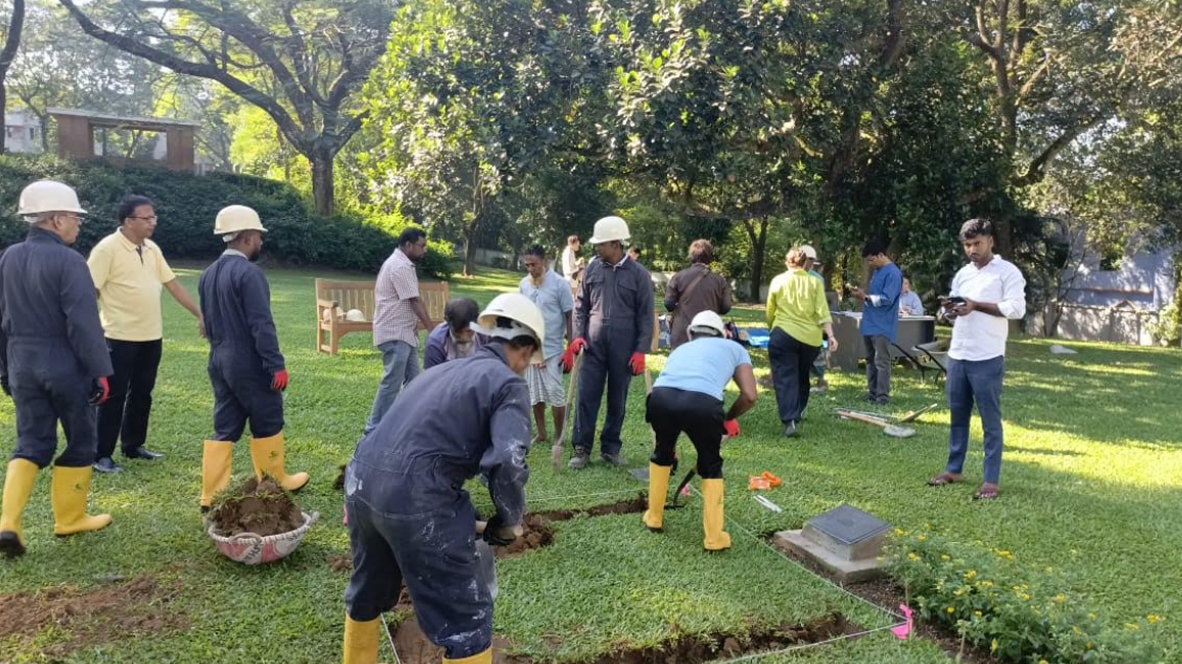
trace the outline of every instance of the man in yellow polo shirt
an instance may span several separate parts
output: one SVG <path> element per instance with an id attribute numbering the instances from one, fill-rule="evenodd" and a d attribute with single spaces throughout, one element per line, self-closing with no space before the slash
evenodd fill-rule
<path id="1" fill-rule="evenodd" d="M 114 372 L 110 380 L 111 398 L 100 407 L 98 415 L 98 447 L 94 467 L 97 472 L 112 473 L 122 470 L 112 459 L 117 439 L 121 437 L 123 456 L 132 459 L 157 459 L 164 455 L 145 448 L 154 385 L 162 352 L 161 291 L 162 287 L 198 319 L 200 334 L 204 336 L 200 310 L 178 281 L 157 245 L 150 240 L 158 221 L 152 202 L 145 197 L 129 195 L 122 200 L 118 209 L 120 228 L 95 245 L 87 262 L 99 297 L 101 319 Z"/>

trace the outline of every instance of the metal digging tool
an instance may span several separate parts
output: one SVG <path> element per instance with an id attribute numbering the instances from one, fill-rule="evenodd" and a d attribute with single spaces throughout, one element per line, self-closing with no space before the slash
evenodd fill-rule
<path id="1" fill-rule="evenodd" d="M 575 358 L 571 373 L 569 388 L 567 396 L 566 417 L 562 431 L 558 432 L 551 449 L 552 465 L 555 472 L 561 471 L 562 460 L 566 433 L 568 428 L 573 430 L 575 420 L 577 416 L 577 397 L 578 379 L 584 355 L 581 351 Z"/>
<path id="2" fill-rule="evenodd" d="M 838 414 L 845 419 L 855 420 L 875 425 L 883 428 L 884 432 L 889 436 L 899 438 L 907 438 L 915 435 L 915 430 L 913 429 L 892 424 L 884 420 L 849 411 L 840 411 L 839 409 Z"/>

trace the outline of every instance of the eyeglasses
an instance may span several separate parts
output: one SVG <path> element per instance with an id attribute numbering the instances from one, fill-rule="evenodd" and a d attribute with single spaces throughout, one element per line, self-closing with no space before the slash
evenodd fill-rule
<path id="1" fill-rule="evenodd" d="M 151 216 L 131 216 L 127 218 L 129 218 L 147 221 L 151 221 L 153 222 L 158 220 L 158 216 L 153 215 Z"/>

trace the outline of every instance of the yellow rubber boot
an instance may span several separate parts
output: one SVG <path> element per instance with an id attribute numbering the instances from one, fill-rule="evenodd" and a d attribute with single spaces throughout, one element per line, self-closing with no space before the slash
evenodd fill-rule
<path id="1" fill-rule="evenodd" d="M 703 479 L 701 485 L 703 500 L 703 524 L 705 536 L 704 541 L 704 548 L 709 551 L 719 551 L 729 549 L 731 545 L 731 537 L 723 530 L 724 524 L 724 479 Z"/>
<path id="2" fill-rule="evenodd" d="M 451 659 L 444 657 L 442 661 L 445 664 L 491 664 L 493 660 L 491 647 L 482 652 L 472 656 L 460 659 Z"/>
<path id="3" fill-rule="evenodd" d="M 368 621 L 355 621 L 346 615 L 344 639 L 343 664 L 377 664 L 378 660 L 380 627 L 378 618 Z"/>
<path id="4" fill-rule="evenodd" d="M 83 532 L 96 531 L 104 528 L 111 524 L 112 520 L 109 514 L 86 515 L 86 507 L 93 470 L 93 466 L 77 467 L 69 467 L 53 466 L 52 505 L 55 518 L 54 533 L 59 536 L 65 536 Z"/>
<path id="5" fill-rule="evenodd" d="M 39 469 L 36 464 L 25 459 L 12 459 L 8 465 L 4 485 L 2 503 L 2 514 L 0 514 L 0 552 L 11 559 L 25 553 L 22 536 L 21 516 L 31 494 L 37 473 Z"/>
<path id="6" fill-rule="evenodd" d="M 663 466 L 650 462 L 649 469 L 648 507 L 643 516 L 643 522 L 650 531 L 659 532 L 663 531 L 663 513 L 666 505 L 667 491 L 672 468 L 668 466 Z"/>
<path id="7" fill-rule="evenodd" d="M 276 435 L 264 438 L 251 438 L 251 456 L 258 479 L 262 479 L 264 475 L 269 475 L 281 484 L 283 489 L 290 491 L 297 491 L 307 484 L 309 477 L 307 473 L 301 472 L 288 475 L 285 470 L 284 434 L 281 432 Z"/>
<path id="8" fill-rule="evenodd" d="M 204 440 L 202 464 L 202 490 L 200 498 L 200 505 L 203 511 L 211 507 L 214 496 L 228 486 L 232 472 L 233 442 Z"/>

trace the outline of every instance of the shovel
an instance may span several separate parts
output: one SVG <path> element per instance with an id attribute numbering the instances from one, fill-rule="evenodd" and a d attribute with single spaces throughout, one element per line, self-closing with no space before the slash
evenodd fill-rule
<path id="1" fill-rule="evenodd" d="M 573 430 L 577 412 L 576 408 L 578 381 L 579 374 L 583 360 L 583 352 L 576 355 L 572 369 L 566 408 L 566 422 L 570 422 L 569 426 L 564 423 L 563 429 L 559 432 L 551 448 L 552 463 L 555 473 L 561 470 L 565 436 L 568 428 Z"/>
<path id="2" fill-rule="evenodd" d="M 848 411 L 839 411 L 839 415 L 845 419 L 855 420 L 875 425 L 883 428 L 884 432 L 889 436 L 899 438 L 907 438 L 915 435 L 915 430 L 913 429 L 892 424 L 884 420 Z"/>

